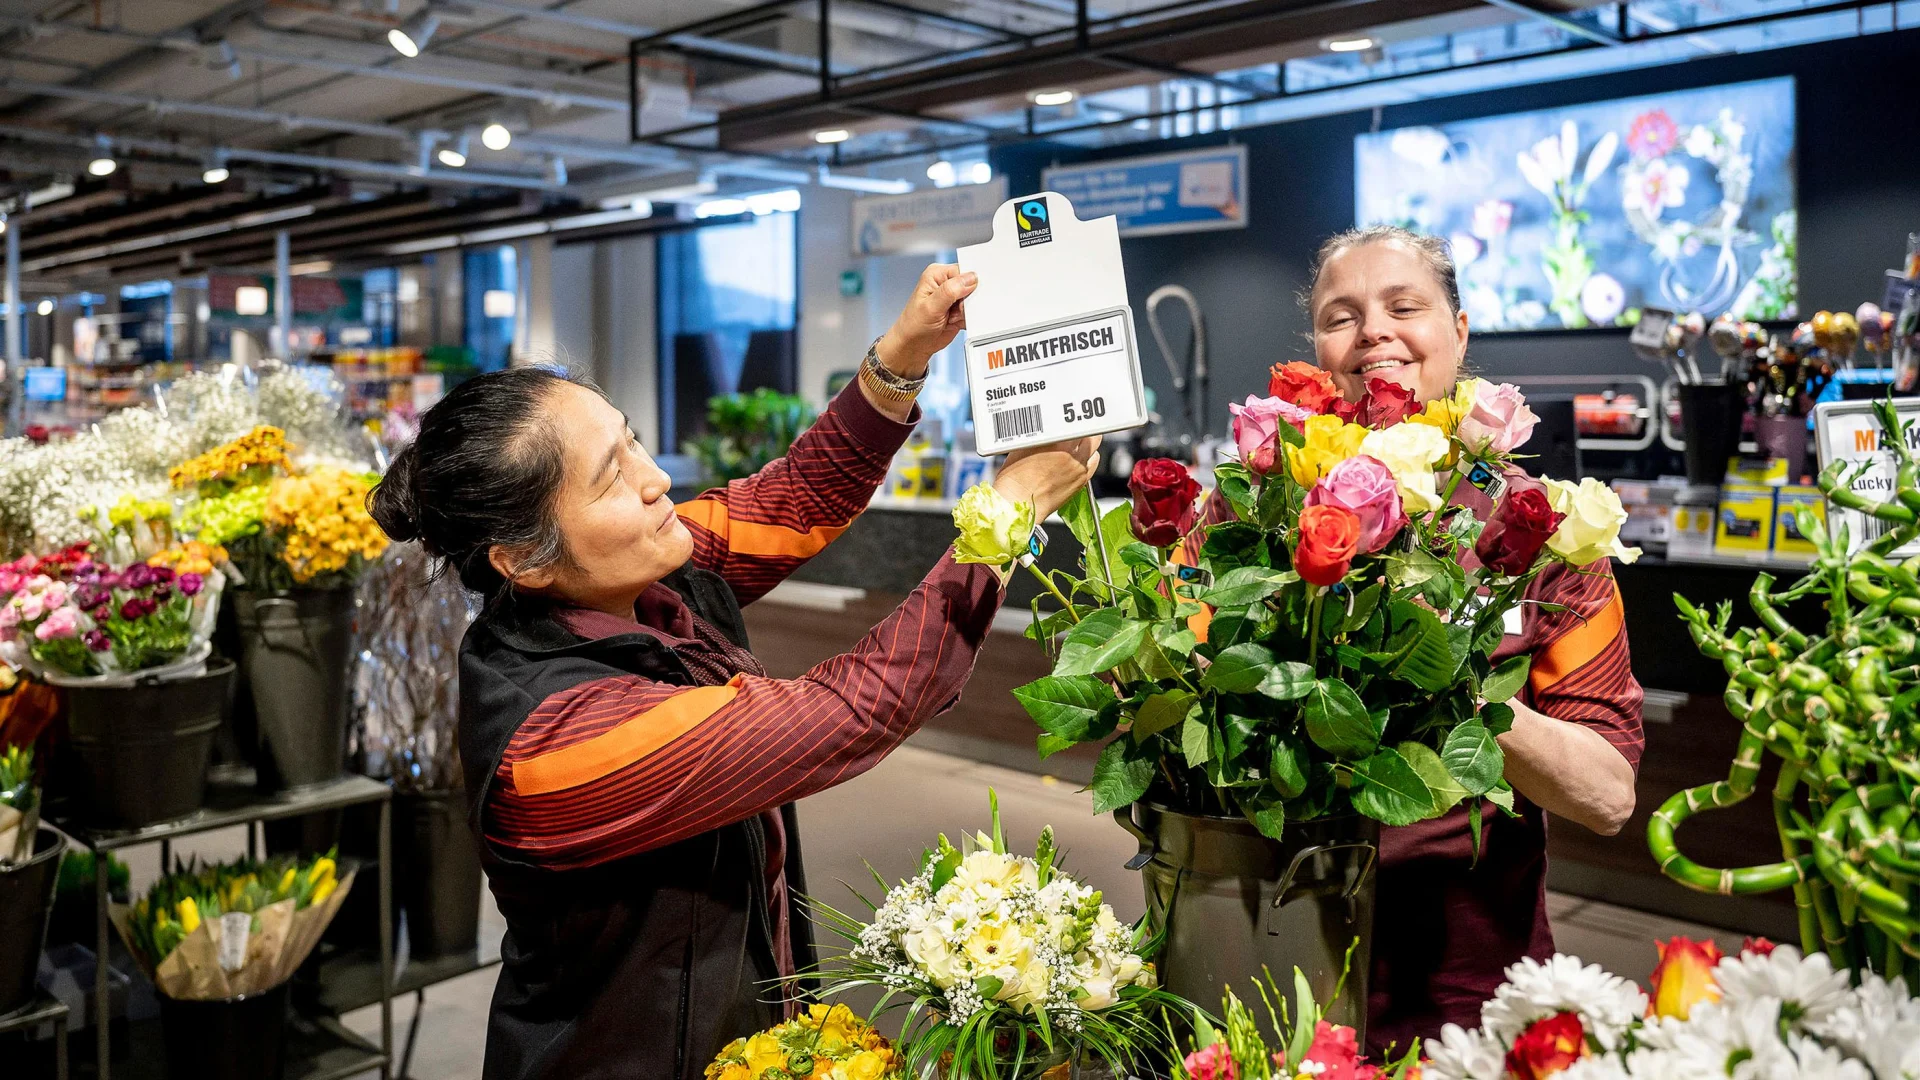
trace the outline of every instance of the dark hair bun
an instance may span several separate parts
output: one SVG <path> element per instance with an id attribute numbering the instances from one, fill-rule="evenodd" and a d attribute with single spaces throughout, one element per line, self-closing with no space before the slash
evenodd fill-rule
<path id="1" fill-rule="evenodd" d="M 417 444 L 410 444 L 395 454 L 386 473 L 370 495 L 368 510 L 375 521 L 391 540 L 400 543 L 419 539 L 421 534 L 417 513 L 417 500 L 414 488 L 418 458 Z"/>

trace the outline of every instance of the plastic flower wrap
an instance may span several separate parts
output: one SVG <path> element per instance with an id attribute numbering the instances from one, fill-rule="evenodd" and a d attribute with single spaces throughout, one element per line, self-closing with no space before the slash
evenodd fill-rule
<path id="1" fill-rule="evenodd" d="M 39 789 L 34 772 L 34 752 L 31 746 L 10 746 L 0 753 L 0 868 L 31 859 L 39 820 Z"/>
<path id="2" fill-rule="evenodd" d="M 418 543 L 395 544 L 373 564 L 357 586 L 360 599 L 359 652 L 354 671 L 354 700 L 368 775 L 389 776 L 398 791 L 449 791 L 461 787 L 456 731 L 458 719 L 458 655 L 462 640 L 478 610 L 455 574 L 432 574 L 431 561 Z"/>
<path id="3" fill-rule="evenodd" d="M 1448 1024 L 1427 1050 L 1426 1080 L 1539 1080 L 1556 1075 L 1570 1080 L 1735 1077 L 1852 1080 L 1905 1080 L 1920 1075 L 1920 1006 L 1900 980 L 1889 982 L 1869 971 L 1856 987 L 1845 970 L 1836 971 L 1823 953 L 1805 957 L 1795 948 L 1751 941 L 1738 955 L 1721 957 L 1709 943 L 1677 938 L 1662 945 L 1654 1009 L 1630 983 L 1564 955 L 1541 965 L 1529 959 L 1508 969 L 1508 981 L 1483 1008 L 1481 1026 L 1471 1030 Z"/>
<path id="4" fill-rule="evenodd" d="M 955 848 L 943 834 L 924 856 L 919 874 L 889 890 L 868 924 L 810 900 L 817 922 L 853 943 L 846 955 L 822 965 L 823 996 L 834 996 L 860 986 L 880 986 L 909 1001 L 919 999 L 902 1037 L 910 1073 L 950 1055 L 949 1075 L 997 1080 L 1014 1061 L 1031 1062 L 1074 1045 L 1115 1068 L 1145 1065 L 1161 1044 L 1162 1006 L 1182 1003 L 1158 988 L 1144 930 L 1120 924 L 1099 893 L 1061 871 L 1051 828 L 1042 831 L 1033 857 L 1012 855 L 1007 848 L 995 800 L 991 833 L 977 833 Z"/>
<path id="5" fill-rule="evenodd" d="M 793 1019 L 762 1032 L 730 1042 L 705 1070 L 705 1080 L 900 1080 L 904 1075 L 901 1058 L 890 1043 L 845 1005 L 815 1004 Z"/>
<path id="6" fill-rule="evenodd" d="M 240 860 L 216 865 L 184 867 L 157 880 L 142 899 L 131 905 L 114 905 L 109 913 L 125 944 L 162 993 L 177 1000 L 221 1000 L 264 992 L 284 982 L 304 961 L 344 899 L 354 879 L 353 871 L 341 878 L 333 853 L 309 859 Z"/>
<path id="7" fill-rule="evenodd" d="M 1325 1008 L 1314 999 L 1305 975 L 1296 967 L 1293 1009 L 1289 1010 L 1283 993 L 1270 977 L 1254 982 L 1269 1020 L 1282 1042 L 1277 1049 L 1271 1046 L 1261 1028 L 1260 1016 L 1229 989 L 1222 998 L 1223 1029 L 1217 1029 L 1196 1011 L 1194 1047 L 1174 1073 L 1176 1080 L 1383 1080 L 1421 1080 L 1417 1046 L 1400 1049 L 1400 1056 L 1381 1065 L 1366 1062 L 1355 1029 L 1324 1020 Z"/>
<path id="8" fill-rule="evenodd" d="M 45 681 L 60 683 L 93 680 L 122 681 L 135 675 L 185 671 L 205 660 L 225 580 L 222 570 L 208 562 L 205 572 L 177 571 L 167 564 L 176 556 L 156 555 L 155 560 L 118 567 L 95 561 L 83 546 L 43 559 L 24 558 L 0 567 L 0 648 L 0 660 L 28 668 Z M 199 567 L 201 561 L 189 554 L 177 558 Z"/>

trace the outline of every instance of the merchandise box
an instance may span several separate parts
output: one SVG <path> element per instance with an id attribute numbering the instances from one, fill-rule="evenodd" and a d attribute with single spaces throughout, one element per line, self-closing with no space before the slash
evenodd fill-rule
<path id="1" fill-rule="evenodd" d="M 1669 556 L 1704 556 L 1713 553 L 1717 506 L 1717 490 L 1712 488 L 1702 488 L 1705 498 L 1681 496 L 1672 504 L 1667 549 Z"/>
<path id="2" fill-rule="evenodd" d="M 1715 552 L 1743 555 L 1764 555 L 1772 549 L 1775 488 L 1764 484 L 1728 482 L 1721 487 L 1718 516 L 1714 536 Z"/>
<path id="3" fill-rule="evenodd" d="M 1775 522 L 1773 549 L 1776 555 L 1784 555 L 1812 557 L 1817 553 L 1812 542 L 1801 534 L 1796 519 L 1801 510 L 1809 511 L 1817 522 L 1824 527 L 1826 520 L 1826 499 L 1816 486 L 1794 485 L 1777 489 L 1774 518 Z"/>

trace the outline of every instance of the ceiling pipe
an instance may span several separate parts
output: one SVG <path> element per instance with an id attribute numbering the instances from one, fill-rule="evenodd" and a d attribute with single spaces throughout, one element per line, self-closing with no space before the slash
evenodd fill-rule
<path id="1" fill-rule="evenodd" d="M 536 8 L 503 0 L 459 0 L 459 5 L 528 19 L 547 21 L 614 34 L 628 39 L 651 38 L 659 34 L 655 28 L 561 10 Z M 702 52 L 733 57 L 761 64 L 776 66 L 798 73 L 817 74 L 819 69 L 818 57 L 805 56 L 692 34 L 673 34 L 664 41 Z"/>

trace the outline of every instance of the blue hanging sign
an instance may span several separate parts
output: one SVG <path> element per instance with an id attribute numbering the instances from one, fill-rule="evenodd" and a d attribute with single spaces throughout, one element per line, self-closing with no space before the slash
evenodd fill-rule
<path id="1" fill-rule="evenodd" d="M 1145 157 L 1117 159 L 1044 169 L 1042 188 L 1068 196 L 1083 221 L 1110 215 L 1117 217 L 1121 238 L 1246 227 L 1247 221 L 1247 147 L 1238 144 Z"/>

